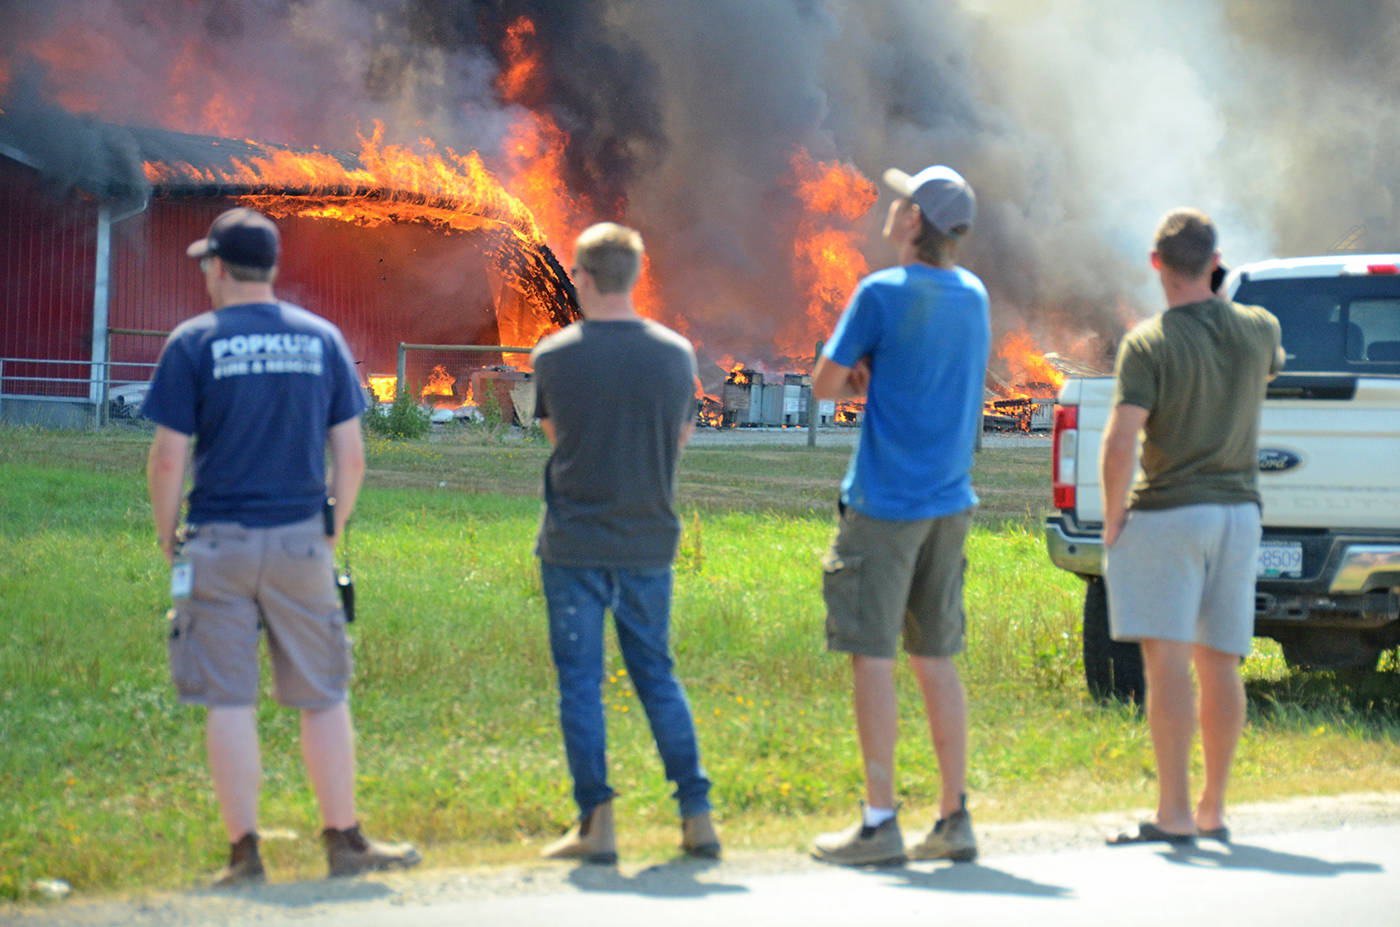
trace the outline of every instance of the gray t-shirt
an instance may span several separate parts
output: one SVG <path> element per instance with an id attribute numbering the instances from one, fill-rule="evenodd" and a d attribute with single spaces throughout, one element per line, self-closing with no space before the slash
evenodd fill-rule
<path id="1" fill-rule="evenodd" d="M 566 566 L 644 569 L 669 567 L 674 557 L 681 527 L 674 507 L 681 429 L 694 418 L 697 368 L 693 348 L 683 336 L 650 320 L 578 321 L 541 341 L 532 353 L 538 417 L 551 420 L 557 441 L 544 473 L 545 509 L 535 551 L 542 561 Z"/>

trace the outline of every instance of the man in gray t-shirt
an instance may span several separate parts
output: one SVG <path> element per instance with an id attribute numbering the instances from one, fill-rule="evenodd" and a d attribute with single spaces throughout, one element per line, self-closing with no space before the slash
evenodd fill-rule
<path id="1" fill-rule="evenodd" d="M 551 650 L 559 677 L 561 728 L 580 815 L 568 834 L 545 849 L 544 856 L 612 863 L 617 856 L 606 760 L 602 695 L 604 612 L 612 610 L 627 671 L 644 706 L 669 780 L 675 781 L 682 827 L 682 849 L 692 855 L 716 858 L 721 848 L 710 817 L 709 782 L 701 766 L 691 710 L 674 672 L 669 645 L 671 566 L 681 529 L 674 505 L 678 456 L 694 425 L 696 365 L 693 349 L 684 337 L 636 314 L 630 295 L 641 270 L 643 247 L 639 233 L 611 222 L 587 228 L 577 241 L 572 276 L 584 319 L 541 341 L 533 353 L 537 416 L 554 449 L 543 476 L 545 507 L 537 547 L 549 617 Z"/>

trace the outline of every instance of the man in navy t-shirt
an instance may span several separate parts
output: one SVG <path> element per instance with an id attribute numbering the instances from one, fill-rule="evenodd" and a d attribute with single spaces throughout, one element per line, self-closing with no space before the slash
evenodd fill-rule
<path id="1" fill-rule="evenodd" d="M 230 859 L 215 884 L 231 885 L 264 880 L 256 826 L 260 765 L 256 716 L 259 632 L 266 628 L 276 696 L 282 704 L 300 709 L 303 753 L 325 825 L 323 836 L 332 876 L 413 864 L 420 859 L 414 847 L 370 841 L 360 833 L 355 810 L 353 733 L 347 698 L 351 661 L 344 614 L 334 581 L 334 549 L 356 501 L 365 466 L 359 417 L 367 405 L 344 340 L 337 327 L 304 309 L 277 301 L 272 290 L 280 249 L 279 231 L 267 216 L 239 207 L 219 215 L 206 237 L 190 245 L 186 254 L 198 259 L 213 309 L 179 325 L 165 344 L 142 412 L 158 425 L 146 468 L 158 543 L 172 569 L 169 660 L 180 701 L 207 706 L 207 746 L 212 777 L 230 842 Z M 186 526 L 176 535 L 191 443 L 194 463 Z M 328 486 L 325 462 L 328 447 L 332 466 Z"/>
<path id="2" fill-rule="evenodd" d="M 977 500 L 969 478 L 981 409 L 990 337 L 988 298 L 980 279 L 956 264 L 958 246 L 975 218 L 975 199 L 970 185 L 950 167 L 932 166 L 911 177 L 898 169 L 885 172 L 884 181 L 897 193 L 882 233 L 896 248 L 900 264 L 862 279 L 825 347 L 812 378 L 815 398 L 866 398 L 860 441 L 841 486 L 841 513 L 837 536 L 823 561 L 828 649 L 852 654 L 857 724 L 865 768 L 866 802 L 862 820 L 849 829 L 816 838 L 812 855 L 825 861 L 853 865 L 895 864 L 908 858 L 972 860 L 978 851 L 966 807 L 966 698 L 952 657 L 963 649 L 963 548 Z M 925 700 L 942 783 L 940 815 L 929 835 L 906 853 L 896 816 L 893 761 L 898 718 L 892 669 L 900 634 Z"/>

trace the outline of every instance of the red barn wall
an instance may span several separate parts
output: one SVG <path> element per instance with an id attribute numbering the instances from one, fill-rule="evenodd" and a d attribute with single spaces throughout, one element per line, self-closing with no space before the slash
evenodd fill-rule
<path id="1" fill-rule="evenodd" d="M 362 376 L 395 373 L 398 343 L 490 344 L 499 342 L 495 324 L 492 274 L 474 237 L 413 225 L 364 228 L 334 220 L 290 218 L 278 220 L 283 236 L 283 259 L 275 289 L 280 297 L 325 316 L 343 329 Z M 91 347 L 98 205 L 81 197 L 54 198 L 41 191 L 35 172 L 0 157 L 0 357 L 59 359 L 80 362 L 59 366 L 6 362 L 4 392 L 85 398 Z M 168 332 L 181 321 L 209 308 L 198 264 L 183 255 L 188 243 L 204 235 L 214 217 L 234 203 L 228 199 L 155 197 L 142 212 L 112 225 L 109 306 L 109 328 Z M 113 381 L 147 380 L 164 338 L 118 334 L 110 338 Z M 427 354 L 409 354 L 409 382 L 424 384 L 434 364 L 444 364 L 464 389 L 469 368 L 499 361 L 499 355 Z M 71 384 L 16 381 L 18 375 L 75 378 Z"/>
<path id="2" fill-rule="evenodd" d="M 42 190 L 37 172 L 10 159 L 0 158 L 0 358 L 16 358 L 83 361 L 90 360 L 96 237 L 97 202 L 74 195 L 60 197 Z M 63 364 L 22 363 L 5 360 L 3 389 L 6 393 L 78 397 L 88 396 L 88 367 L 85 363 Z M 51 382 L 59 377 L 70 382 Z"/>

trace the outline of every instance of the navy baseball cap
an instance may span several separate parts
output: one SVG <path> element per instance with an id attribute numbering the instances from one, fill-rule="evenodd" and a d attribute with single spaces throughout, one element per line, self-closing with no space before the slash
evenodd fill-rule
<path id="1" fill-rule="evenodd" d="M 966 233 L 972 226 L 976 213 L 976 200 L 971 185 L 957 172 L 948 166 L 937 165 L 926 168 L 913 176 L 893 167 L 883 174 L 884 183 L 902 197 L 910 198 L 918 205 L 923 216 L 941 233 L 948 236 L 955 236 Z"/>
<path id="2" fill-rule="evenodd" d="M 193 258 L 217 257 L 229 264 L 254 268 L 271 268 L 277 265 L 280 247 L 280 235 L 276 226 L 269 218 L 257 211 L 242 206 L 224 212 L 214 220 L 206 237 L 191 243 L 187 249 L 187 255 Z"/>

